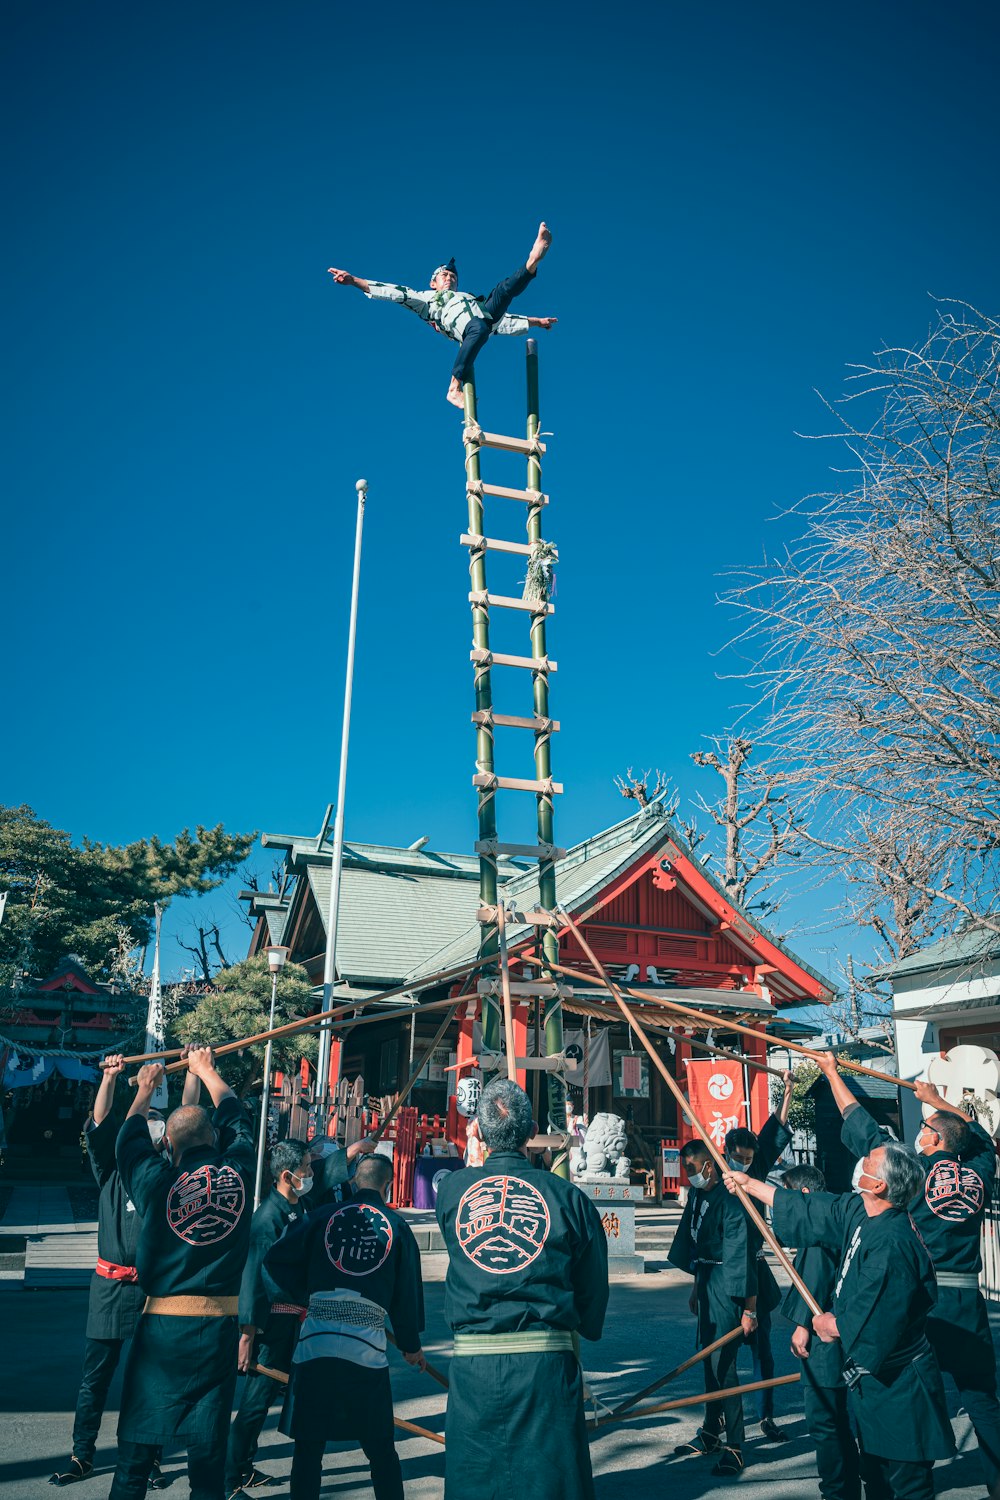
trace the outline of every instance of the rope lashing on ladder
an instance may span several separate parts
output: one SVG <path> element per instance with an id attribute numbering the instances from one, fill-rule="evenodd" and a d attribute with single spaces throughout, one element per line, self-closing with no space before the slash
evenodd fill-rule
<path id="1" fill-rule="evenodd" d="M 480 500 L 484 498 L 484 486 L 482 480 L 467 480 L 466 489 L 467 495 Z"/>
<path id="2" fill-rule="evenodd" d="M 554 569 L 559 557 L 558 548 L 553 542 L 540 541 L 533 544 L 528 563 L 522 596 L 525 601 L 544 605 L 555 593 Z"/>
<path id="3" fill-rule="evenodd" d="M 471 421 L 465 423 L 463 433 L 463 442 L 468 446 L 478 447 L 482 445 L 485 439 L 485 432 L 477 422 Z"/>

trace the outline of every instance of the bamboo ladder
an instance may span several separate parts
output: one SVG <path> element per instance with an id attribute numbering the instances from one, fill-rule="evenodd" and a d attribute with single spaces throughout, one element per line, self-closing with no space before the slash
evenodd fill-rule
<path id="1" fill-rule="evenodd" d="M 558 666 L 547 654 L 547 622 L 555 608 L 546 598 L 524 599 L 489 592 L 486 561 L 491 552 L 521 556 L 529 566 L 543 544 L 542 518 L 550 499 L 542 490 L 541 458 L 546 446 L 540 440 L 538 357 L 536 340 L 528 339 L 526 356 L 527 428 L 524 440 L 483 431 L 478 422 L 474 381 L 464 386 L 465 420 L 463 436 L 469 521 L 460 543 L 468 549 L 473 637 L 470 659 L 473 664 L 477 753 L 473 784 L 478 794 L 478 840 L 475 847 L 480 860 L 480 957 L 499 958 L 500 976 L 479 981 L 484 1052 L 499 1052 L 502 1022 L 507 1037 L 507 1074 L 513 1078 L 517 1064 L 542 1066 L 548 1075 L 548 1110 L 551 1130 L 565 1131 L 565 1086 L 556 1069 L 563 1050 L 562 999 L 567 990 L 546 967 L 560 958 L 555 926 L 545 925 L 542 934 L 542 971 L 537 982 L 519 981 L 516 994 L 545 1006 L 545 1058 L 514 1058 L 510 984 L 506 952 L 505 915 L 498 897 L 498 860 L 503 856 L 538 859 L 539 907 L 549 914 L 556 906 L 556 861 L 564 852 L 553 844 L 554 800 L 564 788 L 552 779 L 551 740 L 560 727 L 549 713 L 549 678 Z M 536 796 L 536 844 L 503 843 L 497 835 L 496 793 L 501 790 L 525 791 Z M 504 776 L 495 772 L 495 727 L 521 728 L 533 734 L 534 779 Z M 492 681 L 494 666 L 530 672 L 533 698 L 531 715 L 522 717 L 494 711 Z M 529 616 L 530 656 L 493 653 L 490 644 L 490 617 L 493 610 L 521 611 Z M 526 542 L 488 536 L 484 527 L 486 498 L 519 502 L 527 507 Z M 525 490 L 483 482 L 480 461 L 484 448 L 524 455 L 527 469 Z"/>

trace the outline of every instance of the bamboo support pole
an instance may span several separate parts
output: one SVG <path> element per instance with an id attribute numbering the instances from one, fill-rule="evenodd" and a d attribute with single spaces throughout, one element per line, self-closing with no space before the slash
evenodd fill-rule
<path id="1" fill-rule="evenodd" d="M 654 996 L 622 986 L 622 992 L 645 1003 L 667 1008 L 677 1013 L 717 1028 L 723 1024 L 729 1029 L 762 1041 L 772 1047 L 779 1045 L 778 1039 L 764 1032 L 722 1016 L 711 1014 L 659 995 Z M 846 1058 L 837 1058 L 839 1065 L 859 1074 L 915 1091 L 916 1084 L 900 1077 L 869 1068 Z M 781 1038 L 780 1046 L 819 1064 L 820 1058 L 816 1052 L 790 1040 Z M 554 965 L 558 973 L 592 984 L 596 982 L 594 976 L 573 967 Z M 585 945 L 581 943 L 610 990 L 614 987 Z M 567 923 L 572 920 L 564 913 Z"/>
<path id="2" fill-rule="evenodd" d="M 399 1428 L 408 1432 L 444 1446 L 444 1437 L 425 1428 L 394 1415 L 394 1425 Z M 257 1364 L 250 1366 L 250 1372 L 266 1376 L 286 1386 L 289 1382 L 289 1376 L 285 1371 Z"/>
<path id="3" fill-rule="evenodd" d="M 618 1417 L 677 1377 L 739 1337 L 743 1337 L 742 1325 L 737 1325 L 718 1339 L 703 1348 L 664 1375 L 648 1385 L 614 1408 L 609 1415 L 609 1420 Z"/>
<path id="4" fill-rule="evenodd" d="M 793 1373 L 710 1392 L 705 1392 L 675 1399 L 630 1412 L 627 1416 L 619 1417 L 613 1414 L 603 1417 L 591 1424 L 591 1430 L 601 1428 L 617 1421 L 636 1420 L 674 1410 L 752 1393 L 801 1381 L 801 1373 Z"/>
<path id="5" fill-rule="evenodd" d="M 428 1362 L 426 1362 L 424 1372 L 432 1378 L 439 1385 L 446 1390 L 450 1388 L 448 1379 L 445 1375 Z M 392 1334 L 387 1330 L 385 1330 L 387 1342 L 398 1350 L 399 1346 Z"/>
<path id="6" fill-rule="evenodd" d="M 508 1080 L 516 1080 L 517 1065 L 512 1003 L 510 985 L 509 962 L 506 938 L 506 915 L 503 903 L 497 902 L 497 927 L 501 974 L 507 1074 Z"/>
<path id="7" fill-rule="evenodd" d="M 288 1036 L 319 1027 L 320 1023 L 340 1019 L 349 1013 L 381 1003 L 405 994 L 415 994 L 449 980 L 466 977 L 482 966 L 483 960 L 477 959 L 439 971 L 416 983 L 403 984 L 368 998 L 309 1016 L 234 1042 L 223 1044 L 213 1050 L 217 1056 L 278 1037 Z M 128 1065 L 181 1057 L 183 1047 L 154 1053 L 126 1057 L 122 1060 Z M 422 1009 L 437 1008 L 452 1001 L 441 1001 L 418 1007 Z M 352 1018 L 348 1024 L 365 1024 L 364 1020 Z M 385 1020 L 384 1016 L 366 1019 Z M 165 1071 L 177 1071 L 175 1066 Z"/>
<path id="8" fill-rule="evenodd" d="M 340 1015 L 332 1021 L 317 1016 L 295 1023 L 292 1034 L 300 1034 L 319 1029 L 324 1025 L 340 1026 L 346 1036 L 358 1028 L 385 1022 L 397 1018 L 390 1012 L 361 1017 Z M 212 1049 L 216 1057 L 242 1050 L 248 1046 L 268 1039 L 268 1034 L 264 1033 L 255 1037 L 223 1044 Z M 440 1010 L 456 1003 L 452 996 L 446 999 L 419 1004 L 413 1011 L 396 1013 L 410 1015 Z M 187 1067 L 185 1061 L 168 1064 L 164 1071 L 168 1074 L 175 1073 Z M 275 1034 L 283 1034 L 280 1028 Z"/>
<path id="9" fill-rule="evenodd" d="M 467 483 L 468 533 L 476 539 L 484 536 L 479 443 L 468 440 L 470 432 L 479 432 L 475 383 L 473 376 L 463 386 L 466 431 L 465 446 L 465 467 Z M 476 719 L 476 775 L 493 777 L 495 773 L 491 665 L 488 657 L 474 661 L 474 688 Z M 478 786 L 478 841 L 497 840 L 496 786 Z M 497 863 L 495 854 L 480 853 L 480 905 L 493 906 L 497 904 Z M 500 1008 L 494 999 L 483 997 L 481 1010 L 484 1047 L 499 1051 L 500 1029 Z M 469 572 L 471 592 L 478 596 L 487 593 L 486 547 L 484 542 L 470 550 Z M 490 653 L 489 609 L 485 604 L 472 604 L 473 651 Z M 487 961 L 495 957 L 498 947 L 495 930 L 484 926 L 480 938 L 480 959 Z"/>
<path id="10" fill-rule="evenodd" d="M 377 1142 L 381 1140 L 390 1124 L 408 1096 L 455 1016 L 461 1003 L 460 999 L 451 1001 L 451 1005 L 435 1035 L 386 1116 L 379 1126 L 373 1138 Z"/>
<path id="11" fill-rule="evenodd" d="M 690 1046 L 769 1074 L 783 1080 L 783 1072 L 747 1055 L 734 1052 L 686 1034 L 664 1023 L 653 1021 L 644 1016 L 645 1026 L 661 1035 L 667 1035 Z M 565 1006 L 569 1011 L 600 1019 L 608 1018 L 608 1011 L 597 1004 L 581 1004 L 577 997 Z"/>
<path id="12" fill-rule="evenodd" d="M 542 472 L 538 449 L 540 426 L 539 370 L 537 340 L 529 337 L 526 348 L 527 439 L 529 444 L 526 489 L 539 497 L 537 502 L 529 505 L 526 522 L 527 541 L 533 548 L 542 541 Z M 548 1126 L 551 1131 L 566 1131 L 566 1084 L 560 1074 L 547 1075 Z M 558 994 L 545 1002 L 545 1051 L 551 1057 L 563 1052 L 562 1002 Z M 554 798 L 549 792 L 539 792 L 536 797 L 536 826 L 539 845 L 554 846 Z M 555 910 L 557 897 L 555 860 L 542 858 L 538 862 L 539 905 L 547 911 Z M 539 729 L 535 731 L 534 758 L 536 779 L 541 782 L 551 782 L 551 732 Z M 542 722 L 550 719 L 548 675 L 544 672 L 533 672 L 534 713 Z M 530 635 L 532 656 L 537 659 L 547 659 L 546 613 L 541 611 L 531 617 Z M 549 977 L 549 965 L 559 959 L 558 935 L 554 929 L 544 929 L 542 936 L 543 979 Z M 553 1171 L 567 1179 L 568 1175 L 568 1156 L 553 1162 Z"/>
<path id="13" fill-rule="evenodd" d="M 578 943 L 612 995 L 675 1099 L 677 1104 L 722 1174 L 729 1171 L 727 1163 L 690 1107 L 689 1102 L 649 1039 L 644 1028 L 606 972 L 574 920 L 561 908 L 561 914 Z M 806 1304 L 815 1315 L 821 1315 L 823 1310 L 796 1270 L 791 1260 L 753 1201 L 741 1186 L 736 1183 L 736 1195 L 753 1223 L 770 1246 Z"/>

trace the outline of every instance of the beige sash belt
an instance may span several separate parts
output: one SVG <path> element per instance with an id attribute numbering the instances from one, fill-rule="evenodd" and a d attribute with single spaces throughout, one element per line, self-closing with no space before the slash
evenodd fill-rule
<path id="1" fill-rule="evenodd" d="M 192 1295 L 179 1295 L 164 1297 L 147 1297 L 143 1311 L 150 1314 L 173 1316 L 196 1317 L 222 1317 L 237 1316 L 239 1300 L 237 1296 L 227 1297 L 219 1297 Z"/>

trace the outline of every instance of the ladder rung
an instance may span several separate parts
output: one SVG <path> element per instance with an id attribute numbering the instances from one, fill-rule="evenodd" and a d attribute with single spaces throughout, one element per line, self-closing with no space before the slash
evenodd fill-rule
<path id="1" fill-rule="evenodd" d="M 563 794 L 563 784 L 555 782 L 550 779 L 545 780 L 527 779 L 499 776 L 492 773 L 480 773 L 473 776 L 472 784 L 481 789 L 502 790 L 520 790 L 549 795 Z"/>
<path id="2" fill-rule="evenodd" d="M 538 733 L 555 733 L 560 731 L 560 721 L 546 719 L 538 716 L 524 717 L 503 714 L 490 710 L 473 711 L 471 718 L 472 722 L 478 725 L 489 725 L 530 729 Z"/>
<path id="3" fill-rule="evenodd" d="M 499 539 L 495 539 L 463 533 L 459 539 L 462 546 L 478 548 L 483 545 L 487 551 L 495 551 L 525 556 L 530 556 L 534 549 L 534 544 L 520 543 Z"/>
<path id="4" fill-rule="evenodd" d="M 557 928 L 562 925 L 560 919 L 552 913 L 541 908 L 536 908 L 528 912 L 506 910 L 506 922 L 515 925 L 525 925 Z M 497 908 L 493 905 L 484 905 L 477 910 L 477 921 L 483 925 L 497 925 Z"/>
<path id="5" fill-rule="evenodd" d="M 470 652 L 470 661 L 476 664 L 506 666 L 529 669 L 540 672 L 555 672 L 558 668 L 557 662 L 547 657 L 538 658 L 504 654 L 473 648 Z"/>
<path id="6" fill-rule="evenodd" d="M 484 495 L 509 499 L 528 503 L 535 506 L 543 506 L 549 504 L 549 497 L 546 493 L 535 490 L 519 489 L 482 483 L 482 490 Z"/>
<path id="7" fill-rule="evenodd" d="M 478 428 L 472 430 L 472 435 L 464 438 L 478 446 L 527 455 L 542 454 L 546 453 L 546 445 L 536 439 L 530 440 L 491 433 Z M 469 428 L 465 431 L 469 435 Z"/>
<path id="8" fill-rule="evenodd" d="M 523 611 L 538 615 L 545 614 L 550 615 L 555 612 L 555 605 L 540 601 L 536 602 L 510 596 L 495 595 L 485 591 L 470 591 L 468 597 L 470 603 L 481 606 L 502 608 Z"/>
<path id="9" fill-rule="evenodd" d="M 573 986 L 559 982 L 538 980 L 530 981 L 519 981 L 511 980 L 509 986 L 512 997 L 521 998 L 539 997 L 544 998 L 572 998 L 575 993 Z M 482 995 L 503 996 L 502 981 L 496 979 L 485 979 L 477 982 L 477 994 Z"/>
<path id="10" fill-rule="evenodd" d="M 530 858 L 552 861 L 565 858 L 566 850 L 549 843 L 529 844 L 514 844 L 501 842 L 496 839 L 478 840 L 475 845 L 475 853 L 501 856 L 506 855 L 513 857 Z"/>

